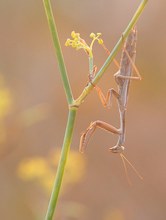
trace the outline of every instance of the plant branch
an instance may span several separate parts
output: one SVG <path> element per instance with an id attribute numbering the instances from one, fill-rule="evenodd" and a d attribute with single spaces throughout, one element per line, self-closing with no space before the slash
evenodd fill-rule
<path id="1" fill-rule="evenodd" d="M 72 104 L 73 100 L 73 97 L 69 81 L 66 68 L 64 62 L 63 56 L 60 44 L 58 35 L 57 30 L 55 23 L 53 14 L 50 2 L 50 0 L 43 0 L 45 11 L 47 18 L 49 26 L 51 32 L 54 45 L 58 62 L 61 75 L 65 92 L 67 98 L 68 104 Z"/>
<path id="2" fill-rule="evenodd" d="M 67 123 L 66 130 L 63 143 L 60 160 L 59 163 L 56 175 L 56 177 L 52 191 L 51 197 L 50 199 L 48 208 L 45 220 L 52 220 L 57 202 L 59 194 L 65 168 L 66 162 L 68 157 L 68 153 L 70 148 L 72 136 L 73 132 L 77 109 L 75 108 L 71 108 L 69 111 L 68 119 Z"/>

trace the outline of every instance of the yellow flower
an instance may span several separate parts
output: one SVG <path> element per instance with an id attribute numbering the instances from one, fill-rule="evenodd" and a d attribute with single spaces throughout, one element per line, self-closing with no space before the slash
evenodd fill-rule
<path id="1" fill-rule="evenodd" d="M 0 75 L 0 119 L 2 119 L 10 112 L 12 101 L 10 90 L 6 87 L 5 88 L 5 83 L 2 75 Z"/>
<path id="2" fill-rule="evenodd" d="M 74 31 L 71 32 L 71 37 L 74 39 L 67 39 L 65 43 L 65 46 L 70 46 L 76 49 L 77 50 L 82 49 L 87 53 L 89 57 L 93 57 L 92 48 L 95 41 L 98 41 L 99 44 L 103 44 L 103 40 L 100 38 L 99 38 L 101 35 L 101 33 L 97 33 L 97 34 L 92 33 L 90 34 L 90 38 L 92 38 L 92 42 L 91 42 L 90 46 L 86 43 L 84 39 L 81 38 L 79 33 L 77 33 Z"/>
<path id="3" fill-rule="evenodd" d="M 44 176 L 42 175 L 45 175 L 49 169 L 49 167 L 46 161 L 41 157 L 33 157 L 35 158 L 31 158 L 22 160 L 20 164 L 18 169 L 18 173 L 19 177 L 25 180 L 33 180 L 35 178 L 40 178 Z"/>
<path id="4" fill-rule="evenodd" d="M 18 169 L 18 176 L 22 179 L 26 181 L 31 181 L 35 180 L 40 186 L 46 190 L 46 192 L 50 193 L 56 173 L 60 155 L 60 151 L 58 150 L 50 153 L 48 157 L 37 157 L 25 159 L 20 162 Z M 63 190 L 64 190 L 69 186 L 73 184 L 77 183 L 82 180 L 83 177 L 85 172 L 85 162 L 84 158 L 79 152 L 71 151 L 70 151 L 68 160 L 66 166 L 63 184 Z"/>
<path id="5" fill-rule="evenodd" d="M 11 94 L 10 90 L 6 87 L 5 82 L 3 77 L 4 76 L 0 74 L 0 131 L 1 129 L 0 136 L 0 142 L 1 144 L 5 142 L 7 138 L 7 133 L 5 123 L 3 120 L 10 112 L 12 105 L 12 101 Z M 1 149 L 2 151 L 5 150 L 5 148 L 4 150 L 2 146 Z"/>

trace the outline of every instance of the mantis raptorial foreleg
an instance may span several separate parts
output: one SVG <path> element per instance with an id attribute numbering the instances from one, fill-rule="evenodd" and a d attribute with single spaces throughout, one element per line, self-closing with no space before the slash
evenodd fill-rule
<path id="1" fill-rule="evenodd" d="M 97 121 L 91 122 L 90 126 L 86 129 L 86 130 L 81 136 L 80 141 L 80 145 L 79 149 L 81 153 L 83 153 L 89 141 L 89 140 L 94 132 L 95 132 L 96 128 L 100 128 L 106 131 L 110 132 L 114 134 L 120 134 L 120 130 L 109 124 L 105 122 L 98 120 Z"/>

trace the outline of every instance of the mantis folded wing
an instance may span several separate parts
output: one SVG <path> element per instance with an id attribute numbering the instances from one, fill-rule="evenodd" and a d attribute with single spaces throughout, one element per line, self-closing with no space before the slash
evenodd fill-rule
<path id="1" fill-rule="evenodd" d="M 133 79 L 138 80 L 142 79 L 134 64 L 135 63 L 136 51 L 136 47 L 137 33 L 136 28 L 133 28 L 126 41 L 125 42 L 121 57 L 120 68 L 118 72 L 114 74 L 115 80 L 117 84 L 118 88 L 118 92 L 117 93 L 114 89 L 110 89 L 105 97 L 102 92 L 100 88 L 96 86 L 95 87 L 99 95 L 99 97 L 101 101 L 104 106 L 108 106 L 110 105 L 110 101 L 113 94 L 116 98 L 118 103 L 119 112 L 120 116 L 120 128 L 118 129 L 113 126 L 106 123 L 98 120 L 94 122 L 92 122 L 85 132 L 82 135 L 80 141 L 80 151 L 83 152 L 86 147 L 89 140 L 92 135 L 97 127 L 105 130 L 115 134 L 118 134 L 119 136 L 117 144 L 113 147 L 110 148 L 111 152 L 116 153 L 123 151 L 124 149 L 123 145 L 125 141 L 125 115 L 127 106 L 127 102 L 129 89 L 130 80 Z M 134 68 L 137 74 L 137 76 L 132 76 L 133 68 Z"/>

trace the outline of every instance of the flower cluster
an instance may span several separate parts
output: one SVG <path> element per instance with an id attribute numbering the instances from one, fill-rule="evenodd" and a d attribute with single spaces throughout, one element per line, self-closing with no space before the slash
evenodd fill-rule
<path id="1" fill-rule="evenodd" d="M 48 156 L 42 157 L 36 157 L 26 158 L 21 161 L 18 167 L 18 175 L 22 180 L 27 181 L 32 181 L 36 180 L 39 185 L 48 193 L 50 194 L 50 191 L 54 182 L 55 168 L 57 168 L 60 156 L 60 151 L 58 148 L 54 153 L 53 149 L 49 154 Z M 81 181 L 85 173 L 86 167 L 86 162 L 79 152 L 78 152 L 71 150 L 70 153 L 66 166 L 66 174 L 64 178 L 63 189 L 63 191 L 67 189 L 69 185 L 70 186 Z"/>
<path id="2" fill-rule="evenodd" d="M 77 33 L 74 31 L 72 31 L 71 34 L 72 39 L 67 39 L 66 44 L 65 42 L 65 46 L 70 46 L 76 49 L 77 50 L 82 49 L 89 55 L 87 56 L 93 57 L 92 48 L 95 41 L 98 41 L 99 44 L 103 44 L 103 40 L 100 38 L 101 34 L 102 33 L 98 33 L 96 34 L 92 33 L 90 34 L 90 38 L 92 38 L 92 42 L 91 42 L 90 46 L 86 43 L 84 39 L 81 38 L 79 33 Z"/>

